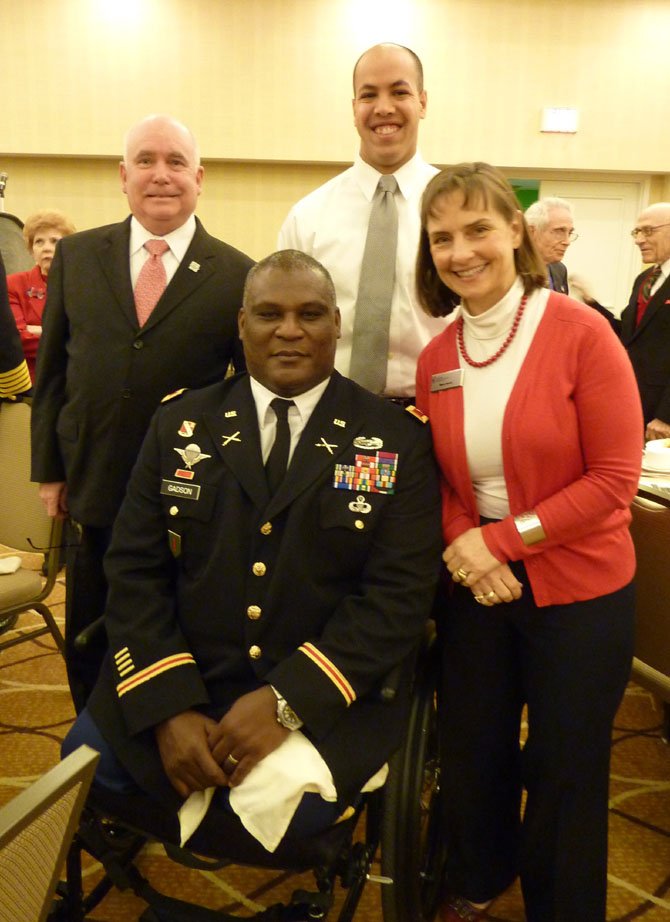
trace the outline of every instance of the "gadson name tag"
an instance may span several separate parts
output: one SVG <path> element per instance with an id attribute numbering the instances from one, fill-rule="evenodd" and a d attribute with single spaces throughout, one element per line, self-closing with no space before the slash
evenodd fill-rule
<path id="1" fill-rule="evenodd" d="M 161 494 L 168 495 L 190 500 L 198 500 L 200 495 L 200 485 L 186 484 L 168 480 L 164 478 L 161 482 Z"/>
<path id="2" fill-rule="evenodd" d="M 463 386 L 464 369 L 460 368 L 449 371 L 432 375 L 431 380 L 431 392 L 435 392 Z"/>

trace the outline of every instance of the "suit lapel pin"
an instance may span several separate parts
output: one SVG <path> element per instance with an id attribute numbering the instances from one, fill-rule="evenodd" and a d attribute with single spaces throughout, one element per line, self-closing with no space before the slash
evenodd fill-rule
<path id="1" fill-rule="evenodd" d="M 222 447 L 225 447 L 232 442 L 242 443 L 240 437 L 239 439 L 240 432 L 239 430 L 234 433 L 230 435 L 226 435 L 222 436 Z"/>
<path id="2" fill-rule="evenodd" d="M 191 261 L 188 267 L 192 272 L 197 273 L 200 269 L 200 265 L 199 263 L 195 261 Z"/>
<path id="3" fill-rule="evenodd" d="M 343 420 L 335 418 L 333 421 L 333 424 L 339 427 L 345 428 L 347 423 Z"/>
<path id="4" fill-rule="evenodd" d="M 233 418 L 237 417 L 237 411 L 235 410 L 225 411 L 225 418 Z"/>

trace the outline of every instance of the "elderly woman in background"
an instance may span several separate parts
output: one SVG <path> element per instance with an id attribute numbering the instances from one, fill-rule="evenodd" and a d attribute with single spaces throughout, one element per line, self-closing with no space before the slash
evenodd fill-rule
<path id="1" fill-rule="evenodd" d="M 422 352 L 417 371 L 417 404 L 430 418 L 443 489 L 444 560 L 452 578 L 453 593 L 441 627 L 444 641 L 444 817 L 448 856 L 442 922 L 480 919 L 491 901 L 520 876 L 528 922 L 605 922 L 609 761 L 612 722 L 628 679 L 632 656 L 635 558 L 628 525 L 641 465 L 641 410 L 635 379 L 626 354 L 605 320 L 592 309 L 545 288 L 545 270 L 507 180 L 496 168 L 484 163 L 458 165 L 433 177 L 423 195 L 416 285 L 422 306 L 433 316 L 452 315 L 450 324 Z M 528 738 L 522 749 L 519 742 L 522 708 L 528 706 Z M 522 788 L 528 798 L 521 817 Z"/>
<path id="2" fill-rule="evenodd" d="M 23 349 L 32 380 L 34 381 L 36 354 L 42 330 L 42 316 L 46 300 L 47 278 L 58 240 L 75 232 L 75 227 L 63 214 L 55 210 L 42 210 L 28 217 L 24 225 L 23 233 L 28 249 L 32 254 L 36 264 L 31 270 L 12 274 L 7 277 L 7 286 L 10 304 L 21 339 Z"/>

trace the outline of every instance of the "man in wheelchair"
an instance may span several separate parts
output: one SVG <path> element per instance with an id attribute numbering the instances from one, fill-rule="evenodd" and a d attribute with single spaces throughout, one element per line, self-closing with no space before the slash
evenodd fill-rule
<path id="1" fill-rule="evenodd" d="M 185 844 L 201 821 L 215 823 L 217 815 L 235 813 L 246 831 L 271 852 L 285 836 L 312 834 L 346 816 L 364 788 L 382 784 L 384 764 L 401 742 L 407 713 L 412 660 L 431 610 L 440 564 L 439 494 L 426 418 L 371 394 L 333 370 L 340 320 L 330 274 L 311 257 L 289 249 L 267 257 L 249 272 L 238 324 L 249 371 L 202 390 L 170 395 L 155 415 L 131 479 L 105 563 L 110 587 L 105 622 L 110 648 L 95 689 L 63 745 L 65 753 L 85 742 L 102 752 L 96 783 L 112 792 L 142 791 L 173 817 Z M 406 664 L 392 700 L 382 700 L 382 682 L 401 662 Z"/>

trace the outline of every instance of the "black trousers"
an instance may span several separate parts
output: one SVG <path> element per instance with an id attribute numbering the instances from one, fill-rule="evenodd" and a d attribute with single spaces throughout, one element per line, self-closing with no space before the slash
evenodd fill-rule
<path id="1" fill-rule="evenodd" d="M 103 568 L 103 559 L 110 542 L 112 529 L 83 526 L 70 521 L 66 530 L 66 596 L 65 627 L 65 655 L 68 680 L 75 708 L 78 713 L 82 710 L 95 684 L 107 644 L 105 630 L 99 631 L 83 652 L 75 647 L 75 639 L 80 632 L 104 614 L 108 587 Z"/>
<path id="2" fill-rule="evenodd" d="M 512 565 L 525 587 L 520 601 L 488 607 L 478 605 L 469 590 L 457 586 L 443 622 L 443 763 L 444 821 L 448 847 L 447 890 L 478 902 L 496 897 L 520 875 L 528 922 L 602 922 L 606 919 L 608 798 L 611 726 L 631 671 L 634 624 L 634 585 L 594 600 L 541 608 L 535 606 L 523 565 Z M 528 704 L 528 736 L 524 748 L 519 744 L 520 722 L 523 705 Z M 527 795 L 523 817 L 521 807 L 523 788 Z"/>

